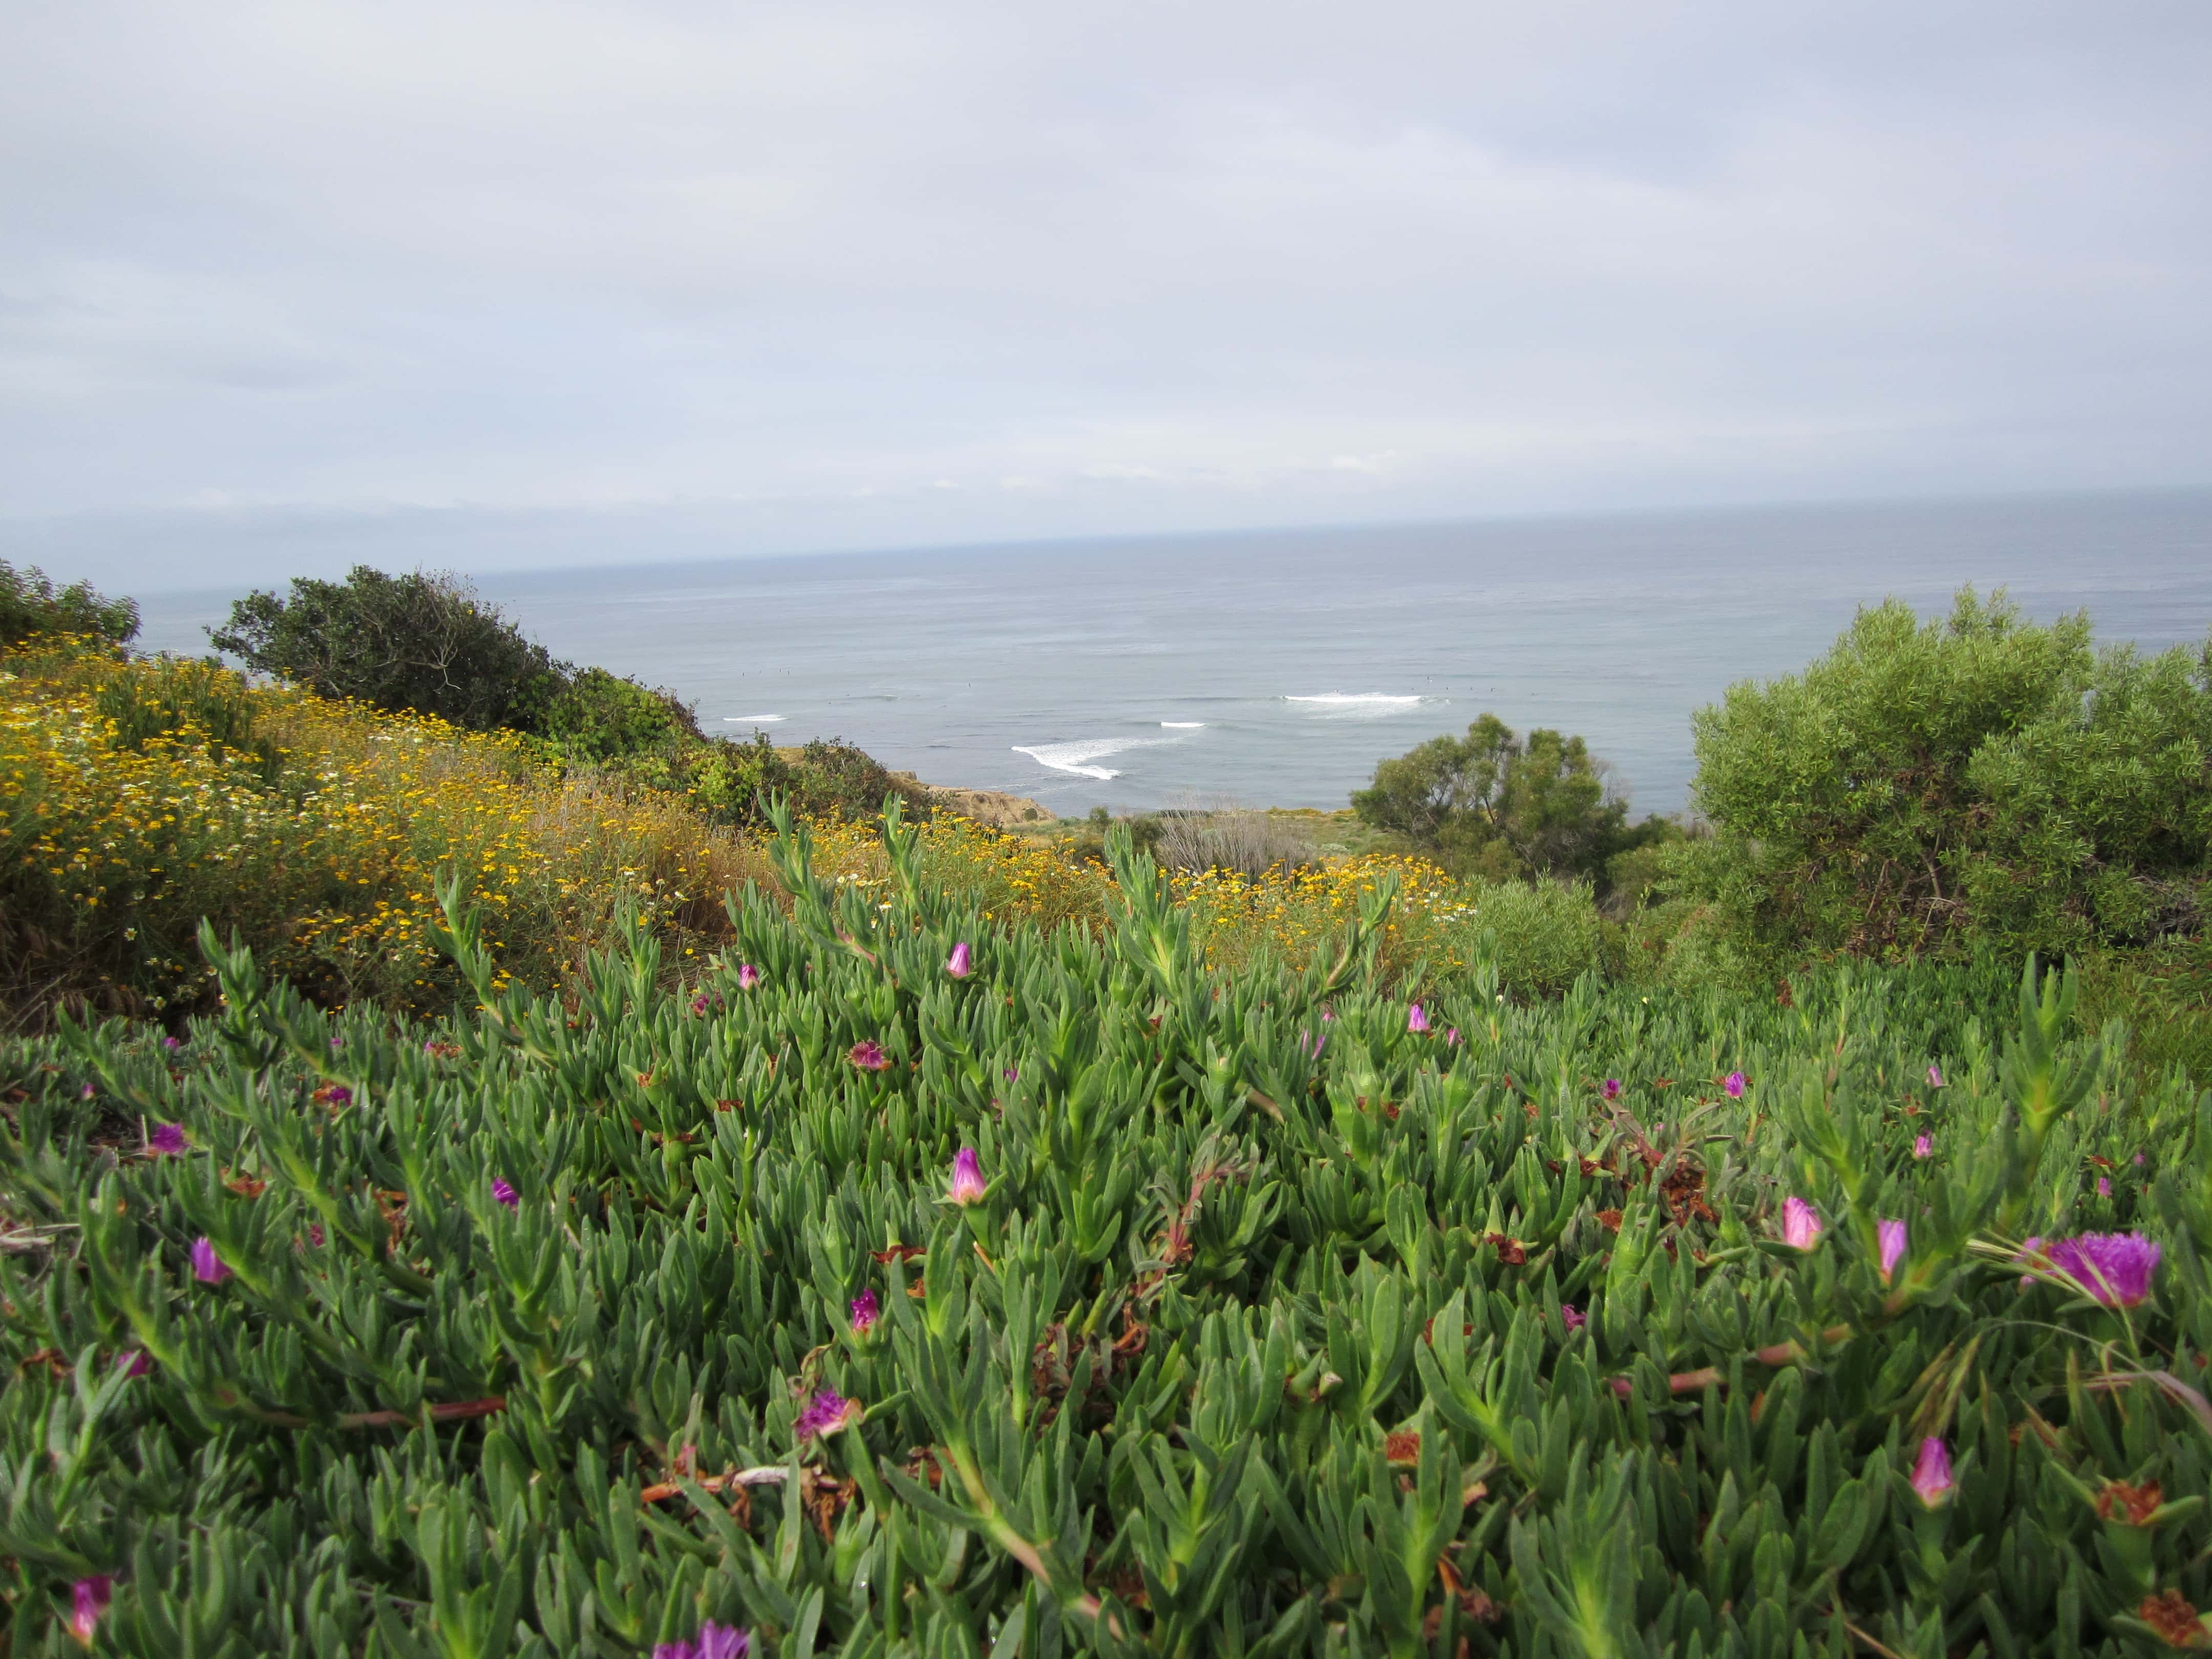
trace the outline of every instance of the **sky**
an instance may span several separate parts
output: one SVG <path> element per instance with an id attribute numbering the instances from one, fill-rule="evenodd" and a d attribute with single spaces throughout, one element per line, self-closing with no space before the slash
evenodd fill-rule
<path id="1" fill-rule="evenodd" d="M 0 556 L 140 590 L 375 562 L 483 569 L 678 556 L 1692 505 L 2212 484 L 2212 9 L 2197 0 L 2127 3 L 1490 3 L 1490 0 L 1066 4 L 641 3 L 27 0 L 0 15 Z"/>

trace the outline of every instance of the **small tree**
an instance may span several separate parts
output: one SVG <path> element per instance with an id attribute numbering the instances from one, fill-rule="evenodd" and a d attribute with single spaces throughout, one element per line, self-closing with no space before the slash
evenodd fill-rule
<path id="1" fill-rule="evenodd" d="M 1662 834 L 1668 826 L 1656 817 L 1632 828 L 1626 822 L 1627 804 L 1608 791 L 1603 764 L 1590 755 L 1583 738 L 1541 727 L 1532 731 L 1525 742 L 1494 714 L 1484 713 L 1461 738 L 1443 735 L 1377 766 L 1371 787 L 1353 793 L 1351 803 L 1364 823 L 1396 833 L 1460 872 L 1499 878 L 1539 875 L 1587 878 L 1603 885 L 1608 860 Z"/>
<path id="2" fill-rule="evenodd" d="M 356 699 L 388 710 L 415 710 L 475 730 L 506 726 L 535 732 L 568 678 L 568 671 L 452 574 L 419 572 L 396 577 L 357 566 L 344 583 L 295 578 L 289 599 L 262 591 L 234 603 L 228 625 L 209 630 L 211 642 L 258 671 L 280 676 L 328 697 Z"/>
<path id="3" fill-rule="evenodd" d="M 1755 954 L 1814 949 L 1899 954 L 1984 940 L 2008 950 L 2063 950 L 2097 941 L 2130 942 L 2201 928 L 2212 848 L 2212 646 L 2143 658 L 2127 647 L 2096 650 L 2087 614 L 2067 615 L 2048 628 L 2027 623 L 2000 592 L 1984 603 L 1970 587 L 1959 593 L 1948 619 L 1924 623 L 1900 600 L 1863 610 L 1832 651 L 1801 674 L 1735 687 L 1695 717 L 1698 800 L 1716 833 L 1669 854 L 1674 891 L 1706 906 L 1730 942 Z"/>
<path id="4" fill-rule="evenodd" d="M 5 561 L 0 559 L 0 648 L 10 647 L 36 635 L 85 635 L 118 646 L 137 635 L 140 618 L 136 603 L 126 598 L 108 599 L 82 580 L 58 591 L 43 572 L 34 567 L 18 571 Z"/>

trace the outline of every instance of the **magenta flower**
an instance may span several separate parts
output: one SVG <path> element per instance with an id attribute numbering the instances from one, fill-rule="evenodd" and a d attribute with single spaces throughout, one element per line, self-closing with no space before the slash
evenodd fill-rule
<path id="1" fill-rule="evenodd" d="M 1560 1316 L 1565 1329 L 1571 1332 L 1582 1328 L 1587 1322 L 1587 1316 L 1571 1304 L 1561 1304 Z"/>
<path id="2" fill-rule="evenodd" d="M 2087 1234 L 2051 1243 L 2045 1255 L 2051 1269 L 2076 1285 L 2089 1298 L 2105 1305 L 2130 1307 L 2142 1304 L 2149 1295 L 2153 1274 L 2161 1258 L 2160 1246 L 2139 1233 L 2121 1234 Z"/>
<path id="3" fill-rule="evenodd" d="M 107 1610 L 112 1601 L 113 1580 L 111 1576 L 99 1575 L 76 1581 L 73 1586 L 73 1610 L 70 1624 L 71 1633 L 82 1643 L 89 1645 L 99 1621 Z"/>
<path id="4" fill-rule="evenodd" d="M 867 1336 L 879 1321 L 880 1305 L 876 1293 L 872 1288 L 864 1291 L 849 1303 L 850 1324 L 853 1334 L 860 1338 Z"/>
<path id="5" fill-rule="evenodd" d="M 180 1041 L 173 1036 L 165 1036 L 161 1040 L 162 1048 L 172 1053 L 179 1052 L 183 1046 Z"/>
<path id="6" fill-rule="evenodd" d="M 87 1082 L 82 1087 L 80 1092 L 80 1100 L 89 1101 L 95 1097 L 95 1087 L 92 1083 Z"/>
<path id="7" fill-rule="evenodd" d="M 1731 1098 L 1741 1098 L 1745 1092 L 1747 1084 L 1747 1078 L 1741 1070 L 1733 1071 L 1723 1079 L 1722 1085 L 1725 1093 Z"/>
<path id="8" fill-rule="evenodd" d="M 310 1243 L 316 1248 L 322 1248 L 325 1243 L 325 1234 L 320 1223 L 311 1223 L 307 1231 Z"/>
<path id="9" fill-rule="evenodd" d="M 702 1626 L 695 1641 L 657 1644 L 653 1651 L 653 1659 L 746 1659 L 750 1651 L 749 1632 L 737 1627 L 722 1626 L 710 1621 Z"/>
<path id="10" fill-rule="evenodd" d="M 219 1284 L 232 1276 L 232 1271 L 220 1258 L 210 1239 L 204 1236 L 196 1240 L 191 1247 L 191 1256 L 195 1278 L 201 1282 L 211 1285 Z"/>
<path id="11" fill-rule="evenodd" d="M 859 1401 L 841 1396 L 833 1389 L 824 1389 L 817 1392 L 811 1401 L 799 1413 L 793 1426 L 795 1437 L 824 1437 L 839 1431 L 859 1421 L 864 1409 Z"/>
<path id="12" fill-rule="evenodd" d="M 1888 1283 L 1895 1267 L 1906 1252 L 1908 1242 L 1906 1224 L 1902 1219 L 1887 1219 L 1879 1222 L 1877 1230 L 1880 1252 L 1880 1271 L 1883 1283 Z"/>
<path id="13" fill-rule="evenodd" d="M 123 1370 L 127 1378 L 136 1378 L 150 1374 L 153 1369 L 151 1359 L 143 1349 L 133 1349 L 122 1352 L 116 1356 L 114 1369 Z"/>
<path id="14" fill-rule="evenodd" d="M 1932 1154 L 1932 1140 L 1929 1135 L 1923 1133 L 1917 1137 L 1912 1148 L 1912 1156 L 1917 1159 L 1925 1159 Z"/>
<path id="15" fill-rule="evenodd" d="M 2108 1176 L 2100 1176 L 2096 1181 L 2095 1188 L 2098 1196 L 2106 1198 L 2112 1195 L 2112 1182 Z"/>
<path id="16" fill-rule="evenodd" d="M 1020 1073 L 1018 1067 L 1003 1068 L 1002 1075 L 1005 1081 L 1010 1084 L 1019 1081 Z"/>
<path id="17" fill-rule="evenodd" d="M 987 1187 L 975 1148 L 963 1146 L 956 1155 L 948 1196 L 951 1202 L 963 1206 L 971 1206 L 982 1200 L 986 1194 Z"/>
<path id="18" fill-rule="evenodd" d="M 1956 1484 L 1948 1449 L 1941 1438 L 1930 1436 L 1923 1440 L 1910 1484 L 1927 1509 L 1933 1510 L 1948 1504 Z"/>
<path id="19" fill-rule="evenodd" d="M 963 941 L 957 944 L 945 964 L 945 970 L 948 975 L 957 980 L 964 980 L 973 974 L 972 955 L 969 943 Z"/>
<path id="20" fill-rule="evenodd" d="M 1945 1081 L 1938 1066 L 1931 1062 L 1927 1070 L 1927 1079 L 1929 1085 L 1932 1088 L 1940 1089 L 1945 1086 Z"/>
<path id="21" fill-rule="evenodd" d="M 1619 1079 L 1608 1078 L 1601 1083 L 1600 1091 L 1602 1098 L 1609 1102 L 1619 1098 L 1623 1091 L 1623 1085 Z"/>
<path id="22" fill-rule="evenodd" d="M 880 1045 L 873 1040 L 864 1040 L 854 1044 L 848 1052 L 848 1059 L 856 1067 L 871 1072 L 883 1072 L 890 1064 Z"/>
<path id="23" fill-rule="evenodd" d="M 334 1034 L 330 1040 L 330 1047 L 332 1051 L 338 1051 L 343 1046 L 343 1036 Z"/>
<path id="24" fill-rule="evenodd" d="M 1425 1035 L 1430 1032 L 1431 1027 L 1420 1004 L 1417 1002 L 1410 1005 L 1407 1025 L 1407 1031 L 1412 1034 Z"/>
<path id="25" fill-rule="evenodd" d="M 349 1105 L 353 1098 L 353 1093 L 349 1087 L 341 1085 L 326 1085 L 323 1092 L 324 1097 L 329 1105 L 334 1108 L 340 1108 Z"/>
<path id="26" fill-rule="evenodd" d="M 511 1209 L 519 1209 L 519 1192 L 505 1177 L 495 1177 L 490 1187 L 491 1194 L 496 1202 Z"/>
<path id="27" fill-rule="evenodd" d="M 740 989 L 748 992 L 754 990 L 762 981 L 762 975 L 757 968 L 749 963 L 740 963 L 738 974 L 738 983 Z"/>
<path id="28" fill-rule="evenodd" d="M 1457 1027 L 1448 1028 L 1445 1036 L 1447 1047 L 1462 1046 L 1462 1038 Z"/>
<path id="29" fill-rule="evenodd" d="M 2147 1158 L 2144 1152 L 2138 1151 L 2133 1156 L 2133 1163 L 2139 1167 L 2144 1166 L 2147 1163 Z"/>
<path id="30" fill-rule="evenodd" d="M 706 993 L 702 992 L 694 997 L 690 1006 L 692 1013 L 696 1016 L 703 1016 L 709 1011 L 710 1000 Z"/>
<path id="31" fill-rule="evenodd" d="M 1300 1048 L 1315 1060 L 1318 1060 L 1326 1046 L 1330 1034 L 1324 1030 L 1317 1035 L 1310 1033 L 1301 1033 L 1299 1039 Z"/>
<path id="32" fill-rule="evenodd" d="M 1826 1228 L 1814 1206 L 1795 1195 L 1786 1198 L 1783 1208 L 1783 1241 L 1792 1248 L 1803 1251 L 1814 1249 Z"/>
<path id="33" fill-rule="evenodd" d="M 173 1156 L 182 1154 L 187 1148 L 189 1142 L 182 1125 L 172 1123 L 156 1124 L 149 1136 L 149 1144 L 151 1152 L 157 1156 Z"/>
<path id="34" fill-rule="evenodd" d="M 1322 1009 L 1320 1018 L 1323 1023 L 1334 1023 L 1336 1018 L 1332 1008 L 1325 1006 Z"/>

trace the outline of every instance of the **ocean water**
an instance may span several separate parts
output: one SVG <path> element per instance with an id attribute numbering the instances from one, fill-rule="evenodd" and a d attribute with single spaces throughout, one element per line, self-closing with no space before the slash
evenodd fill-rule
<path id="1" fill-rule="evenodd" d="M 712 733 L 842 737 L 932 782 L 1015 791 L 1066 815 L 1203 801 L 1336 807 L 1379 760 L 1492 710 L 1516 729 L 1544 725 L 1584 735 L 1638 811 L 1685 809 L 1694 770 L 1690 715 L 1735 682 L 1791 672 L 1828 647 L 1860 605 L 1893 594 L 1932 614 L 1963 584 L 2005 588 L 2036 619 L 2087 607 L 2102 639 L 2154 648 L 2203 642 L 2212 627 L 2212 494 L 2165 493 L 1829 507 L 1689 512 L 787 557 L 487 574 L 479 587 L 558 655 L 674 689 Z M 147 596 L 143 645 L 196 652 L 234 594 L 214 591 Z"/>

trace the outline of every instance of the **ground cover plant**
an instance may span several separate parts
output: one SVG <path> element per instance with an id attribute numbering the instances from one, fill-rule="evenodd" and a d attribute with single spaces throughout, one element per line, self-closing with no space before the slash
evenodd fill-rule
<path id="1" fill-rule="evenodd" d="M 2209 1642 L 2206 1247 L 2212 1243 L 2212 1099 L 2125 1064 L 2124 1029 L 2077 1030 L 2070 979 L 2030 970 L 2011 1000 L 1966 969 L 1826 970 L 1779 1001 L 1578 983 L 1559 1001 L 1521 1004 L 1480 963 L 1410 1004 L 1377 969 L 1386 886 L 1302 972 L 1265 959 L 1212 975 L 1168 884 L 1118 845 L 1120 908 L 1103 935 L 994 921 L 928 878 L 927 839 L 890 820 L 885 887 L 825 879 L 792 822 L 772 848 L 779 888 L 732 896 L 729 945 L 676 985 L 649 931 L 592 962 L 573 1003 L 501 981 L 461 883 L 447 886 L 447 945 L 472 994 L 436 1023 L 319 1012 L 210 934 L 225 1006 L 175 1038 L 118 1022 L 4 1048 L 6 1255 L 0 1285 L 0 1577 L 12 1653 L 262 1656 L 1323 1654 L 2124 1654 Z"/>

